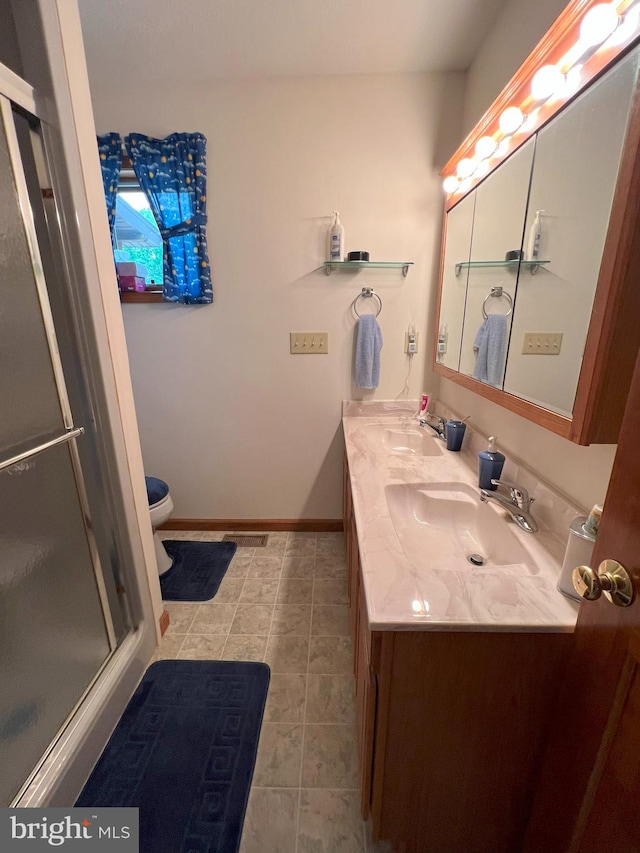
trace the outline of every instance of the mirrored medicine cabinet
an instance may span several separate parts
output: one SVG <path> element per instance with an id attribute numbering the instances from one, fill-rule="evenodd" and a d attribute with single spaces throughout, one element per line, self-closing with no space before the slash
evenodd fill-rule
<path id="1" fill-rule="evenodd" d="M 522 135 L 522 144 L 469 193 L 454 202 L 446 214 L 439 286 L 439 307 L 434 370 L 445 377 L 579 444 L 616 442 L 640 338 L 640 101 L 639 89 L 640 47 L 635 48 L 600 76 L 532 136 Z M 537 213 L 539 217 L 537 255 L 531 255 Z"/>

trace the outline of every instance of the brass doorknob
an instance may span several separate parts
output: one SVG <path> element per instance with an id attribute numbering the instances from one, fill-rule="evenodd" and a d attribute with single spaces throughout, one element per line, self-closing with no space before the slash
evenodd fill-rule
<path id="1" fill-rule="evenodd" d="M 626 607 L 632 603 L 634 596 L 633 586 L 629 575 L 624 567 L 616 561 L 611 559 L 602 561 L 597 573 L 588 566 L 578 566 L 573 570 L 572 577 L 574 588 L 583 599 L 590 601 L 598 599 L 603 592 L 606 598 L 613 604 L 620 607 Z"/>

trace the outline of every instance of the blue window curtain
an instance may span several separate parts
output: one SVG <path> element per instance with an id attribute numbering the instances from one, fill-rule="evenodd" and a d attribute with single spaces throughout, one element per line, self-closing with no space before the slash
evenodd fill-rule
<path id="1" fill-rule="evenodd" d="M 109 225 L 111 236 L 113 244 L 117 188 L 121 165 L 122 151 L 122 139 L 119 133 L 111 132 L 97 137 L 98 146 Z"/>
<path id="2" fill-rule="evenodd" d="M 201 133 L 175 133 L 163 139 L 156 139 L 140 133 L 131 133 L 124 139 L 138 181 L 147 196 L 163 240 L 163 301 L 187 304 L 206 304 L 213 302 L 213 294 L 206 236 L 206 139 Z"/>

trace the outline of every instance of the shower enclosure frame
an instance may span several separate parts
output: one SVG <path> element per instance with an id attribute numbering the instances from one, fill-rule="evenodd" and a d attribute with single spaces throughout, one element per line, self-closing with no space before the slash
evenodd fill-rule
<path id="1" fill-rule="evenodd" d="M 120 569 L 120 592 L 126 591 L 126 603 L 131 629 L 116 650 L 113 628 L 107 617 L 107 630 L 112 651 L 12 804 L 16 806 L 72 805 L 140 679 L 157 643 L 157 613 L 149 583 L 156 567 L 148 565 L 149 544 L 153 553 L 149 519 L 140 512 L 139 492 L 144 486 L 131 481 L 132 459 L 131 443 L 137 440 L 121 415 L 119 394 L 122 390 L 122 371 L 119 375 L 109 343 L 109 320 L 97 282 L 104 278 L 94 265 L 98 262 L 92 248 L 91 219 L 74 120 L 76 109 L 70 94 L 69 70 L 65 58 L 65 41 L 77 39 L 78 13 L 65 2 L 27 1 L 24 19 L 30 26 L 29 13 L 37 8 L 42 45 L 51 81 L 50 91 L 41 92 L 0 63 L 0 89 L 3 117 L 12 119 L 10 101 L 41 121 L 41 131 L 53 192 L 59 240 L 58 245 L 64 260 L 60 278 L 69 295 L 70 319 L 82 363 L 78 367 L 89 397 L 89 407 L 100 428 L 98 432 L 101 470 L 106 483 L 102 498 L 109 509 Z M 76 442 L 71 436 L 69 443 L 85 518 L 88 505 Z M 19 198 L 26 228 L 31 231 L 29 198 Z M 62 393 L 65 427 L 72 430 L 71 412 Z M 104 606 L 106 593 L 97 571 L 97 580 Z M 99 556 L 92 541 L 92 555 Z M 51 336 L 50 316 L 46 324 Z M 48 316 L 41 298 L 44 318 Z M 29 240 L 31 250 L 35 228 Z"/>

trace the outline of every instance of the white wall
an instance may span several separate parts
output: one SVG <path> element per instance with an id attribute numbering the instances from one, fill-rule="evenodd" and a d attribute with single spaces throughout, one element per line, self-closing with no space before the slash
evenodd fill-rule
<path id="1" fill-rule="evenodd" d="M 510 456 L 518 458 L 579 505 L 589 508 L 592 503 L 604 500 L 616 446 L 593 446 L 585 448 L 573 444 L 444 379 L 440 386 L 440 399 L 458 413 L 471 414 L 476 430 L 497 435 L 502 449 Z M 477 55 L 468 75 L 465 93 L 464 133 L 469 132 L 564 7 L 564 0 L 548 0 L 532 3 L 528 0 L 509 0 Z"/>
<path id="2" fill-rule="evenodd" d="M 463 125 L 463 136 L 470 132 L 493 101 L 567 4 L 567 0 L 507 0 L 468 71 L 464 102 Z"/>
<path id="3" fill-rule="evenodd" d="M 176 130 L 199 130 L 208 137 L 209 237 L 215 299 L 212 306 L 186 307 L 161 304 L 122 306 L 146 471 L 170 482 L 176 518 L 336 518 L 341 516 L 341 401 L 345 398 L 395 397 L 403 386 L 408 363 L 403 351 L 404 330 L 412 321 L 420 332 L 420 352 L 413 362 L 410 396 L 438 387 L 430 369 L 441 224 L 442 198 L 438 168 L 457 143 L 464 74 L 413 74 L 298 78 L 201 84 L 186 91 L 129 87 L 126 92 L 92 91 L 98 130 L 139 131 L 161 136 Z M 351 303 L 364 284 L 374 287 L 385 303 L 379 320 L 384 338 L 380 387 L 376 392 L 360 392 L 351 383 L 354 331 Z M 368 249 L 372 259 L 407 259 L 415 262 L 406 280 L 397 270 L 327 276 L 318 268 L 326 256 L 325 241 L 333 209 L 340 209 L 348 249 Z M 290 356 L 289 331 L 329 331 L 329 355 Z"/>

